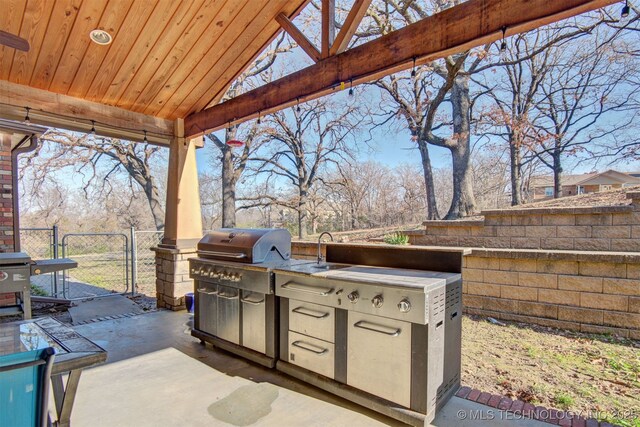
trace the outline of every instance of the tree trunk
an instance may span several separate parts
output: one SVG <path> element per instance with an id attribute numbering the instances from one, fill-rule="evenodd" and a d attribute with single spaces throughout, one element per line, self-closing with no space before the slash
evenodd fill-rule
<path id="1" fill-rule="evenodd" d="M 234 174 L 234 168 L 231 147 L 225 146 L 222 150 L 222 155 L 221 159 L 222 163 L 222 227 L 227 228 L 231 228 L 236 226 L 236 209 L 235 202 L 236 182 Z"/>
<path id="2" fill-rule="evenodd" d="M 451 89 L 451 100 L 453 120 L 453 128 L 454 136 L 457 140 L 454 146 L 449 146 L 452 155 L 453 179 L 453 196 L 450 208 L 445 219 L 455 219 L 467 216 L 475 212 L 475 201 L 470 170 L 470 109 L 469 78 L 465 76 L 457 76 Z"/>
<path id="3" fill-rule="evenodd" d="M 558 198 L 562 197 L 561 175 L 563 171 L 561 163 L 561 153 L 555 150 L 552 155 L 553 161 L 553 167 L 554 189 L 554 198 Z"/>
<path id="4" fill-rule="evenodd" d="M 165 213 L 161 206 L 159 193 L 157 188 L 152 182 L 148 182 L 143 188 L 148 201 L 156 229 L 160 231 L 164 229 L 164 221 Z"/>
<path id="5" fill-rule="evenodd" d="M 511 185 L 511 202 L 512 206 L 520 205 L 523 202 L 522 197 L 521 184 L 522 178 L 521 169 L 520 146 L 519 136 L 514 133 L 511 138 L 509 146 L 510 150 L 510 163 Z"/>
<path id="6" fill-rule="evenodd" d="M 419 140 L 418 143 L 422 163 L 427 201 L 427 220 L 435 220 L 439 219 L 439 215 L 437 207 L 437 203 L 435 193 L 433 174 L 427 142 L 424 140 Z"/>
<path id="7" fill-rule="evenodd" d="M 307 210 L 308 196 L 308 192 L 305 188 L 300 188 L 299 191 L 298 214 L 298 235 L 300 239 L 304 239 L 308 236 L 307 227 Z"/>

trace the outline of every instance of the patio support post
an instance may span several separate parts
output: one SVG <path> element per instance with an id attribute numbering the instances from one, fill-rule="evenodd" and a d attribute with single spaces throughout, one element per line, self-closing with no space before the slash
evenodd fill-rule
<path id="1" fill-rule="evenodd" d="M 196 149 L 203 146 L 203 138 L 184 139 L 184 123 L 181 118 L 175 121 L 175 135 L 170 144 L 164 237 L 161 244 L 152 249 L 156 252 L 156 294 L 158 307 L 167 308 L 173 310 L 180 310 L 185 308 L 184 295 L 193 291 L 193 282 L 189 277 L 188 258 L 195 256 L 196 244 L 202 236 L 202 226 L 198 179 L 195 153 Z"/>

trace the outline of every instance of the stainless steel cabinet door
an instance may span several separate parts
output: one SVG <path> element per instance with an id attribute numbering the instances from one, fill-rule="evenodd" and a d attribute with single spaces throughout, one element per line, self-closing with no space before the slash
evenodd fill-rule
<path id="1" fill-rule="evenodd" d="M 211 335 L 217 335 L 217 287 L 209 285 L 209 286 L 198 287 L 197 294 L 196 305 L 195 310 L 197 323 L 196 328 Z"/>
<path id="2" fill-rule="evenodd" d="M 406 407 L 410 407 L 411 383 L 411 323 L 353 312 L 348 312 L 347 363 L 347 384 Z"/>
<path id="3" fill-rule="evenodd" d="M 243 290 L 241 299 L 242 305 L 242 345 L 253 350 L 263 353 L 266 352 L 266 296 L 265 294 Z"/>
<path id="4" fill-rule="evenodd" d="M 240 344 L 240 333 L 239 290 L 236 288 L 221 286 L 218 287 L 217 318 L 217 336 L 220 338 L 236 344 Z"/>

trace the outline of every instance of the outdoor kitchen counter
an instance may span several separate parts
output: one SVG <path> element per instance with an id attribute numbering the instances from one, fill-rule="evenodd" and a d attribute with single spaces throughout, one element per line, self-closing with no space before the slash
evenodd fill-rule
<path id="1" fill-rule="evenodd" d="M 334 263 L 324 263 L 319 268 L 317 263 L 308 263 L 304 264 L 292 265 L 287 268 L 274 268 L 275 274 L 282 273 L 291 274 L 309 277 L 350 281 L 360 283 L 395 285 L 409 288 L 424 289 L 445 282 L 447 284 L 452 283 L 460 279 L 461 275 L 457 273 L 451 273 L 409 269 L 363 266 Z"/>

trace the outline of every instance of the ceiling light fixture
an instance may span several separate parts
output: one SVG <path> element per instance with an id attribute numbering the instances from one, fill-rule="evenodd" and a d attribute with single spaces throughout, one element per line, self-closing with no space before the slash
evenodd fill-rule
<path id="1" fill-rule="evenodd" d="M 352 87 L 353 83 L 351 78 L 350 80 L 350 87 L 348 95 L 351 96 L 355 95 L 354 94 L 353 85 Z"/>
<path id="2" fill-rule="evenodd" d="M 625 5 L 622 10 L 621 15 L 622 18 L 626 18 L 629 16 L 630 12 L 630 8 L 628 2 L 628 0 L 626 0 L 625 3 Z"/>
<path id="3" fill-rule="evenodd" d="M 147 135 L 147 131 L 145 130 L 143 130 L 144 136 L 143 142 L 146 143 L 148 143 Z"/>
<path id="4" fill-rule="evenodd" d="M 23 123 L 27 125 L 30 125 L 31 123 L 29 115 L 30 109 L 29 107 L 25 107 L 26 111 L 26 115 L 24 119 Z"/>
<path id="5" fill-rule="evenodd" d="M 506 36 L 507 27 L 503 25 L 502 30 L 502 42 L 500 48 L 501 53 L 505 53 L 507 49 L 507 46 L 505 38 Z"/>
<path id="6" fill-rule="evenodd" d="M 411 73 L 411 78 L 414 79 L 415 79 L 416 75 L 416 68 L 415 70 L 416 64 L 416 59 L 417 58 L 413 57 L 413 67 Z"/>
<path id="7" fill-rule="evenodd" d="M 261 112 L 259 111 L 258 113 L 257 124 L 260 125 L 261 123 Z"/>
<path id="8" fill-rule="evenodd" d="M 96 135 L 95 122 L 94 120 L 91 120 L 92 125 L 91 130 L 90 132 L 92 136 L 95 136 Z"/>
<path id="9" fill-rule="evenodd" d="M 299 113 L 301 110 L 301 108 L 299 104 L 299 98 L 297 98 L 297 107 L 296 111 Z"/>
<path id="10" fill-rule="evenodd" d="M 99 45 L 109 45 L 112 41 L 113 39 L 111 35 L 107 32 L 103 30 L 99 29 L 95 29 L 90 32 L 90 39 L 94 42 Z"/>

